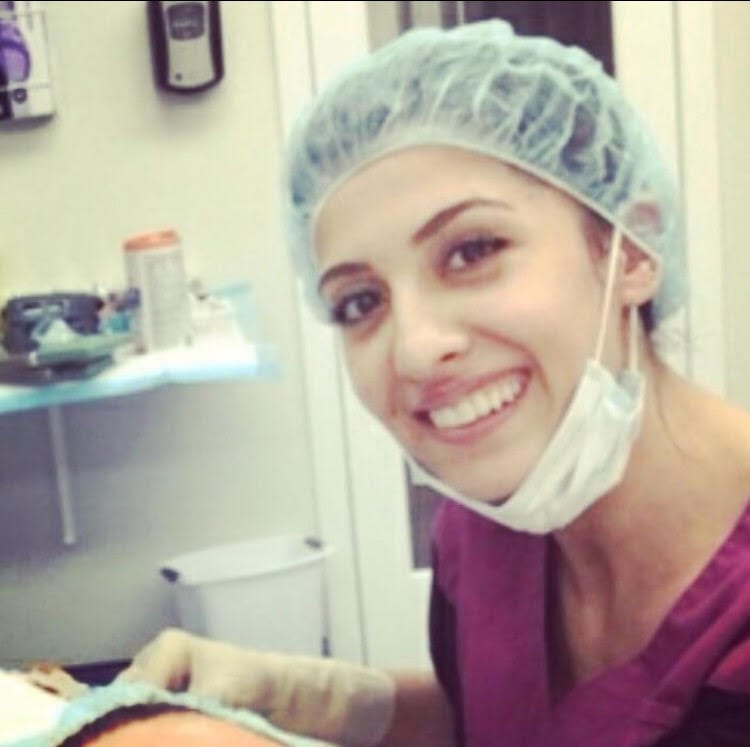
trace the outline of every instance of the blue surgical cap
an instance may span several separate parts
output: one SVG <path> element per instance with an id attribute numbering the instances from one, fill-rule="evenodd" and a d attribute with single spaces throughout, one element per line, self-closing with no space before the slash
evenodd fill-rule
<path id="1" fill-rule="evenodd" d="M 677 195 L 671 175 L 644 123 L 597 60 L 578 47 L 567 47 L 549 38 L 517 36 L 507 22 L 493 20 L 446 30 L 431 28 L 411 30 L 375 52 L 351 64 L 317 96 L 299 116 L 288 143 L 285 187 L 286 223 L 294 262 L 314 310 L 327 315 L 316 288 L 319 274 L 312 244 L 312 224 L 319 208 L 335 188 L 368 162 L 401 149 L 423 145 L 450 145 L 492 156 L 519 168 L 568 193 L 610 223 L 620 227 L 632 241 L 662 264 L 662 283 L 652 306 L 656 326 L 683 303 L 683 265 Z"/>
<path id="2" fill-rule="evenodd" d="M 244 709 L 236 709 L 225 706 L 212 699 L 188 693 L 173 693 L 142 683 L 116 683 L 106 687 L 91 688 L 86 694 L 71 702 L 63 712 L 58 723 L 52 730 L 12 744 L 7 747 L 57 747 L 69 738 L 77 734 L 88 725 L 93 724 L 110 713 L 120 709 L 143 705 L 159 704 L 183 707 L 229 723 L 233 723 L 249 731 L 266 737 L 288 747 L 326 747 L 328 743 L 288 733 L 275 727 L 261 716 Z"/>

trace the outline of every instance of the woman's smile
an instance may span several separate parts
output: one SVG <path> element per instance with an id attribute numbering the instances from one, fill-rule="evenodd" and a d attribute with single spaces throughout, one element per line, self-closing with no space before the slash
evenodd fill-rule
<path id="1" fill-rule="evenodd" d="M 414 415 L 420 426 L 428 430 L 432 438 L 451 444 L 469 444 L 487 435 L 505 422 L 515 409 L 526 390 L 529 380 L 529 372 L 523 369 L 517 369 L 500 375 L 494 374 L 488 382 L 486 377 L 472 383 L 457 382 L 451 387 L 452 391 L 430 397 L 430 402 L 415 410 Z"/>

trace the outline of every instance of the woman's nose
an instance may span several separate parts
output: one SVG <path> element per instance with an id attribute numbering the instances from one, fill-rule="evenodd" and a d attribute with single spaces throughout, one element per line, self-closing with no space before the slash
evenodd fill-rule
<path id="1" fill-rule="evenodd" d="M 451 312 L 450 308 L 433 300 L 413 298 L 392 303 L 392 341 L 391 350 L 394 370 L 397 375 L 412 379 L 423 379 L 439 374 L 441 366 L 461 356 L 468 349 L 469 341 L 467 331 L 458 319 Z"/>

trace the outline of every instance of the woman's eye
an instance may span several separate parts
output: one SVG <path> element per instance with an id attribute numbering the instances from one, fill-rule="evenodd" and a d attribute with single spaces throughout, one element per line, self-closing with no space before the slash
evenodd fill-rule
<path id="1" fill-rule="evenodd" d="M 448 255 L 446 266 L 448 270 L 462 270 L 481 261 L 489 256 L 494 254 L 501 250 L 507 244 L 506 240 L 496 237 L 479 237 L 477 238 L 465 240 L 452 247 Z"/>
<path id="2" fill-rule="evenodd" d="M 381 297 L 379 292 L 372 290 L 366 290 L 350 294 L 343 298 L 334 305 L 331 311 L 331 318 L 334 323 L 346 326 L 353 325 L 361 321 L 370 314 L 381 303 Z"/>

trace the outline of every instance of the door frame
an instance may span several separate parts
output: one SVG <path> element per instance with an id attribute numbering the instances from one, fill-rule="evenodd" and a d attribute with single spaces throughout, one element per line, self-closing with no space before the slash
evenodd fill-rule
<path id="1" fill-rule="evenodd" d="M 352 510 L 348 445 L 350 437 L 344 424 L 344 406 L 341 381 L 343 374 L 332 330 L 315 319 L 299 286 L 296 300 L 301 356 L 303 362 L 307 428 L 313 472 L 312 495 L 316 508 L 320 538 L 334 549 L 326 562 L 326 625 L 329 653 L 335 657 L 361 663 L 369 661 L 363 625 L 361 572 L 358 559 L 357 527 Z M 278 115 L 281 135 L 285 139 L 299 110 L 310 98 L 321 80 L 343 61 L 366 49 L 364 2 L 304 2 L 296 0 L 276 0 L 268 4 L 276 77 Z"/>

